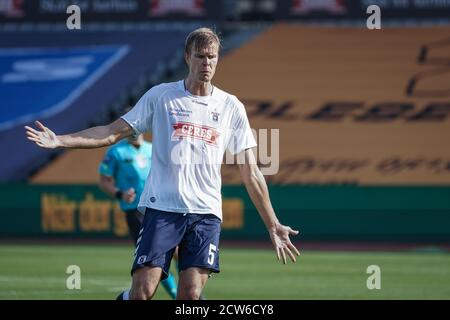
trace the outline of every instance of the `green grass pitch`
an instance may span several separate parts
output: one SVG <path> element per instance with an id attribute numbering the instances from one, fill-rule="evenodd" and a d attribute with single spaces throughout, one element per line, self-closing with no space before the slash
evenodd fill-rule
<path id="1" fill-rule="evenodd" d="M 304 299 L 450 299 L 450 254 L 435 252 L 348 252 L 304 251 L 296 264 L 283 265 L 276 260 L 274 251 L 259 249 L 234 249 L 225 247 L 221 249 L 220 255 L 221 273 L 213 275 L 207 283 L 205 294 L 208 299 L 287 299 L 291 300 Z M 112 300 L 123 289 L 128 287 L 130 282 L 129 270 L 132 260 L 133 249 L 126 244 L 110 245 L 20 245 L 0 244 L 0 299 L 101 299 Z M 78 265 L 81 270 L 81 290 L 70 290 L 66 288 L 67 277 L 66 270 L 69 265 Z M 378 265 L 381 270 L 381 289 L 369 290 L 366 285 L 367 278 L 371 275 L 366 272 L 368 265 Z M 170 299 L 161 285 L 154 299 Z"/>

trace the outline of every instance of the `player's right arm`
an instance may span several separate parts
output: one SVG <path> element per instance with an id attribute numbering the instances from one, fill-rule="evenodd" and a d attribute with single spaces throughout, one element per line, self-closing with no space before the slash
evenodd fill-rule
<path id="1" fill-rule="evenodd" d="M 108 125 L 92 127 L 78 132 L 64 135 L 57 135 L 51 130 L 38 121 L 34 121 L 37 129 L 27 126 L 25 126 L 27 138 L 43 148 L 53 149 L 58 148 L 97 148 L 111 145 L 122 139 L 130 136 L 134 134 L 133 129 L 123 119 L 119 119 Z"/>

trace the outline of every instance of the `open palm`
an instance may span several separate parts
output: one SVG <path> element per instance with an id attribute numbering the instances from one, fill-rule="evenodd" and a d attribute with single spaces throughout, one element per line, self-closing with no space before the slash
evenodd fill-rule
<path id="1" fill-rule="evenodd" d="M 296 262 L 295 256 L 299 256 L 300 254 L 298 250 L 292 243 L 288 235 L 298 235 L 299 231 L 294 230 L 290 227 L 279 224 L 279 225 L 269 230 L 270 237 L 275 248 L 277 253 L 278 260 L 282 260 L 285 265 L 287 263 L 286 254 L 291 258 L 292 262 Z"/>
<path id="2" fill-rule="evenodd" d="M 42 124 L 38 121 L 34 121 L 36 125 L 39 130 L 33 128 L 28 126 L 25 126 L 27 137 L 30 140 L 35 142 L 39 146 L 43 148 L 53 149 L 58 147 L 58 139 L 54 132 L 49 129 Z"/>

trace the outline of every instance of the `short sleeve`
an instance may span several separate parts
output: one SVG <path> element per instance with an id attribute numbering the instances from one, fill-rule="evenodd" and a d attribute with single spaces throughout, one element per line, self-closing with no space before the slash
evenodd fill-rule
<path id="1" fill-rule="evenodd" d="M 102 161 L 99 166 L 98 170 L 99 174 L 111 177 L 114 177 L 115 175 L 116 170 L 117 166 L 117 159 L 114 154 L 113 149 L 110 148 L 106 153 Z"/>
<path id="2" fill-rule="evenodd" d="M 230 139 L 227 148 L 232 154 L 237 154 L 244 150 L 257 146 L 256 142 L 251 129 L 244 106 L 239 100 L 235 99 L 234 104 L 235 102 L 236 111 L 233 115 L 232 120 L 232 129 Z"/>
<path id="3" fill-rule="evenodd" d="M 132 109 L 127 113 L 121 117 L 124 120 L 132 127 L 136 135 L 151 131 L 152 127 L 152 123 L 154 111 L 154 107 L 156 103 L 157 87 L 153 87 L 143 95 Z"/>

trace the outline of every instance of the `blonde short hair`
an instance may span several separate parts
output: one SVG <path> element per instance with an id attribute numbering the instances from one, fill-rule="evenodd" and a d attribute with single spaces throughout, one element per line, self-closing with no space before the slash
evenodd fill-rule
<path id="1" fill-rule="evenodd" d="M 189 55 L 194 47 L 197 51 L 213 43 L 217 44 L 219 51 L 221 46 L 221 42 L 219 36 L 210 28 L 203 27 L 195 30 L 190 33 L 187 37 L 185 41 L 185 53 Z"/>

